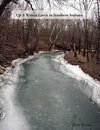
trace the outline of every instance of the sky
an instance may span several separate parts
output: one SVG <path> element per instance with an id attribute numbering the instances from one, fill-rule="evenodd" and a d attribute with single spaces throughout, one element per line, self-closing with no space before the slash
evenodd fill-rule
<path id="1" fill-rule="evenodd" d="M 41 10 L 42 9 L 43 9 L 45 13 L 51 12 L 52 13 L 60 14 L 61 13 L 66 14 L 70 15 L 68 14 L 74 14 L 72 15 L 77 14 L 81 14 L 85 17 L 85 14 L 84 7 L 83 5 L 81 10 L 78 3 L 78 2 L 83 0 L 72 0 L 74 1 L 70 0 L 69 0 L 69 4 L 67 1 L 66 4 L 67 5 L 61 5 L 61 4 L 57 6 L 57 2 L 56 4 L 53 0 L 53 4 L 51 1 L 51 9 L 48 3 L 47 4 L 46 0 L 38 0 L 37 4 L 36 2 L 32 4 L 33 8 L 36 9 L 41 13 L 42 13 Z M 15 6 L 17 7 L 13 9 L 16 10 L 14 9 L 18 10 L 23 9 L 23 6 L 25 6 L 25 2 L 23 5 L 23 1 L 25 0 L 20 0 L 20 4 L 19 5 Z M 90 20 L 91 18 L 92 10 L 90 9 L 88 12 L 88 16 L 87 16 Z M 89 5 L 89 1 L 91 0 L 87 0 L 88 2 L 88 7 Z M 74 8 L 70 6 L 75 6 L 75 8 Z M 30 11 L 32 11 L 31 8 Z M 80 10 L 77 10 L 78 8 Z M 15 10 L 14 14 L 16 12 Z M 24 12 L 19 12 L 22 13 Z M 77 9 L 75 9 L 76 7 Z M 19 6 L 20 5 L 20 8 Z M 82 13 L 81 12 L 82 10 Z"/>

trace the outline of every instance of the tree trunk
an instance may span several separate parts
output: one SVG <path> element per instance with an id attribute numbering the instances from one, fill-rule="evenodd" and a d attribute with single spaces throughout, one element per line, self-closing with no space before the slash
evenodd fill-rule
<path id="1" fill-rule="evenodd" d="M 51 51 L 53 46 L 55 43 L 56 42 L 51 42 L 53 43 L 50 43 L 49 51 Z"/>
<path id="2" fill-rule="evenodd" d="M 1 16 L 6 7 L 9 3 L 11 3 L 12 0 L 2 0 L 2 2 L 0 6 L 0 16 Z"/>
<path id="3" fill-rule="evenodd" d="M 97 54 L 96 59 L 99 64 L 100 61 L 100 55 L 99 57 L 100 53 L 100 11 L 99 4 L 99 0 L 97 0 L 97 4 L 98 14 L 98 37 L 97 50 Z"/>
<path id="4" fill-rule="evenodd" d="M 89 51 L 88 45 L 89 47 L 88 42 L 88 32 L 87 19 L 87 13 L 86 16 L 86 20 L 85 18 L 84 23 L 85 35 L 85 43 L 83 52 L 83 56 L 86 56 L 87 58 L 87 62 L 89 62 L 89 58 L 88 49 Z M 87 50 L 87 51 L 86 52 L 86 50 Z"/>
<path id="5" fill-rule="evenodd" d="M 81 52 L 81 35 L 79 38 L 79 55 Z"/>

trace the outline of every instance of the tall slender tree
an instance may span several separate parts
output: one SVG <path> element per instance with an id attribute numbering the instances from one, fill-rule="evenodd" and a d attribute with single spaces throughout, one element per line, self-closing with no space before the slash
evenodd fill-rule
<path id="1" fill-rule="evenodd" d="M 99 64 L 100 62 L 100 0 L 97 0 L 97 15 L 98 21 L 97 19 L 98 23 L 98 36 L 97 49 L 97 54 L 96 59 Z"/>

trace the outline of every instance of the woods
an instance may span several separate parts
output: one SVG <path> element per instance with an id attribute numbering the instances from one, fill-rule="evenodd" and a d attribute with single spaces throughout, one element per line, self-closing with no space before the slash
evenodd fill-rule
<path id="1" fill-rule="evenodd" d="M 87 60 L 87 62 L 93 61 L 95 64 L 100 63 L 100 5 L 99 0 L 89 0 L 91 1 L 85 0 L 76 0 L 72 3 L 69 3 L 72 1 L 65 0 L 61 1 L 59 0 L 55 0 L 55 1 L 58 5 L 58 7 L 60 3 L 64 4 L 63 2 L 67 3 L 67 6 L 71 7 L 80 12 L 85 14 L 85 19 L 58 19 L 60 20 L 52 19 L 25 19 L 21 20 L 17 19 L 18 20 L 11 19 L 11 13 L 13 9 L 17 6 L 18 6 L 19 2 L 18 0 L 4 0 L 1 2 L 0 9 L 0 29 L 1 31 L 0 38 L 1 54 L 0 54 L 3 59 L 7 59 L 8 58 L 5 54 L 3 55 L 2 49 L 6 50 L 13 54 L 11 59 L 14 59 L 17 55 L 17 57 L 22 56 L 27 56 L 32 54 L 41 50 L 46 51 L 44 50 L 49 51 L 55 49 L 62 49 L 63 51 L 68 50 L 72 50 L 74 53 L 74 58 L 78 58 L 77 56 L 78 54 L 82 54 Z M 26 4 L 27 2 L 25 9 L 29 8 L 34 11 L 33 7 L 33 3 L 36 1 L 30 2 L 29 0 L 25 0 Z M 49 0 L 47 0 L 49 7 L 52 8 L 52 2 Z M 89 12 L 93 13 L 92 14 L 92 18 L 90 19 L 87 18 Z M 2 58 L 0 58 L 0 62 L 2 63 Z M 22 5 L 22 6 L 24 10 L 24 6 Z M 35 5 L 37 5 L 36 2 Z"/>

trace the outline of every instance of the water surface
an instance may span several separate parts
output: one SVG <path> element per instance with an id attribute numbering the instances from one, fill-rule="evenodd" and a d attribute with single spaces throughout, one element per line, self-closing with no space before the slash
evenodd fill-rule
<path id="1" fill-rule="evenodd" d="M 31 60 L 23 64 L 23 70 L 21 71 L 25 72 L 20 76 L 20 80 L 18 84 L 17 95 L 18 101 L 20 105 L 23 109 L 24 116 L 25 116 L 30 126 L 30 130 L 100 130 L 100 108 L 99 108 L 94 104 L 90 101 L 90 100 L 85 94 L 81 92 L 78 86 L 82 86 L 83 84 L 75 79 L 65 75 L 64 74 L 59 72 L 59 70 L 55 70 L 55 63 L 51 60 L 58 54 L 56 53 L 49 53 L 47 54 L 43 54 L 39 56 L 36 56 Z"/>

